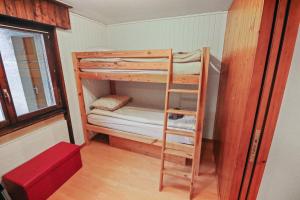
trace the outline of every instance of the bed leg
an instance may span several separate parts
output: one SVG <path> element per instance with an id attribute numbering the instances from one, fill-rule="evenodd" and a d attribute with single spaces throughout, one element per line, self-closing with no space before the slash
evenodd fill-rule
<path id="1" fill-rule="evenodd" d="M 90 141 L 91 131 L 89 131 L 89 130 L 85 128 L 84 131 L 84 137 L 85 143 L 86 145 L 90 144 Z"/>
<path id="2" fill-rule="evenodd" d="M 111 95 L 115 95 L 116 93 L 116 86 L 115 81 L 110 80 L 109 82 L 110 86 L 110 93 Z"/>

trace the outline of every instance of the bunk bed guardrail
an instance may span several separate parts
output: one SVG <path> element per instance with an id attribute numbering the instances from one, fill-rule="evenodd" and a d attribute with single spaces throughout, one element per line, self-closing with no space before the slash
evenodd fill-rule
<path id="1" fill-rule="evenodd" d="M 142 50 L 112 51 L 88 52 L 73 52 L 73 59 L 75 71 L 78 75 L 79 78 L 90 79 L 106 80 L 127 81 L 148 82 L 159 83 L 167 83 L 167 72 L 170 60 L 172 60 L 172 49 L 168 49 L 166 50 Z M 189 74 L 173 74 L 173 82 L 179 84 L 197 84 L 199 81 L 199 75 Z M 124 70 L 120 73 L 116 72 L 112 73 L 108 71 L 96 71 L 99 70 L 104 70 L 102 69 L 115 70 Z M 131 73 L 136 70 L 145 70 L 145 73 Z M 162 71 L 166 72 L 165 74 L 153 73 L 155 71 Z M 144 59 L 143 61 L 135 60 L 134 59 Z M 128 60 L 123 60 L 126 59 L 132 59 L 134 61 Z M 127 73 L 126 70 L 131 70 Z"/>

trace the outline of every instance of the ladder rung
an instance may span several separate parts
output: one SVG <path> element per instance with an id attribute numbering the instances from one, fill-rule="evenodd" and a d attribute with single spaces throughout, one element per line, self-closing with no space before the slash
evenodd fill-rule
<path id="1" fill-rule="evenodd" d="M 178 130 L 171 129 L 167 129 L 166 132 L 167 134 L 180 135 L 178 136 L 192 137 L 192 138 L 194 137 L 194 133 L 193 132 Z"/>
<path id="2" fill-rule="evenodd" d="M 196 112 L 194 111 L 185 110 L 173 109 L 168 109 L 167 112 L 168 113 L 178 114 L 189 115 L 195 116 L 196 114 Z"/>
<path id="3" fill-rule="evenodd" d="M 164 152 L 165 154 L 177 156 L 185 158 L 193 159 L 193 153 L 189 151 L 178 150 L 174 149 L 166 148 Z"/>
<path id="4" fill-rule="evenodd" d="M 169 89 L 169 92 L 180 93 L 197 94 L 198 94 L 198 90 L 184 89 Z"/>
<path id="5" fill-rule="evenodd" d="M 190 180 L 191 178 L 191 174 L 186 172 L 178 171 L 180 170 L 170 169 L 164 169 L 163 172 L 165 175 L 168 175 L 184 179 L 186 180 Z"/>

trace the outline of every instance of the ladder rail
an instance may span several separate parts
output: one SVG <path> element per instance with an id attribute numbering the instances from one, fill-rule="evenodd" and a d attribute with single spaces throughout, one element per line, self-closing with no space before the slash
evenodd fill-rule
<path id="1" fill-rule="evenodd" d="M 194 145 L 194 150 L 193 157 L 191 174 L 190 187 L 190 200 L 192 197 L 193 193 L 194 183 L 196 172 L 198 167 L 195 165 L 199 165 L 198 159 L 200 159 L 200 157 L 198 154 L 198 153 L 202 152 L 197 149 L 201 148 L 200 135 L 199 129 L 202 123 L 202 121 L 200 124 L 200 115 L 201 101 L 201 97 L 202 81 L 204 65 L 203 58 L 203 52 L 201 55 L 201 61 L 202 59 L 201 66 L 201 70 L 199 78 L 198 89 L 197 99 L 196 114 L 195 128 Z"/>
<path id="2" fill-rule="evenodd" d="M 161 152 L 161 161 L 160 174 L 159 191 L 163 190 L 162 189 L 163 183 L 163 178 L 164 174 L 163 173 L 164 169 L 165 153 L 164 153 L 166 146 L 166 132 L 168 125 L 168 115 L 167 110 L 169 106 L 169 101 L 170 93 L 169 95 L 170 84 L 172 80 L 173 72 L 173 58 L 172 49 L 170 49 L 168 58 L 169 60 L 168 75 L 167 77 L 165 101 L 164 118 L 163 137 L 162 147 Z"/>
<path id="3" fill-rule="evenodd" d="M 199 171 L 201 155 L 202 138 L 204 125 L 205 107 L 206 97 L 207 85 L 208 77 L 208 73 L 210 58 L 210 52 L 209 48 L 205 47 L 204 49 L 203 47 L 203 59 L 202 74 L 201 89 L 200 100 L 199 117 L 198 121 L 200 122 L 198 129 L 199 133 L 199 148 L 197 148 L 199 152 L 198 152 L 195 154 L 199 157 L 196 158 L 198 163 L 195 170 L 196 175 L 199 175 Z"/>

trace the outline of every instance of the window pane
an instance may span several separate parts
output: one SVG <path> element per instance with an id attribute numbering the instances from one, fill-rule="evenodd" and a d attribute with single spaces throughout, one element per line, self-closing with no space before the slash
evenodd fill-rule
<path id="1" fill-rule="evenodd" d="M 18 116 L 51 106 L 56 104 L 54 96 L 52 84 L 50 76 L 49 69 L 43 36 L 42 34 L 1 28 L 0 31 L 0 49 L 6 74 L 15 108 Z"/>
<path id="2" fill-rule="evenodd" d="M 2 107 L 1 102 L 0 103 L 0 122 L 5 120 L 5 119 Z"/>

